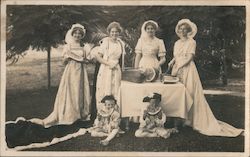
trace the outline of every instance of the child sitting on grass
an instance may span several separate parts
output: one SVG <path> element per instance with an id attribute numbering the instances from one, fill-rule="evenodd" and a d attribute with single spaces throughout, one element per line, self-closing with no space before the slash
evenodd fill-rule
<path id="1" fill-rule="evenodd" d="M 100 141 L 100 145 L 101 144 L 105 146 L 108 145 L 111 140 L 117 135 L 118 135 L 120 128 L 119 129 L 120 120 L 120 116 L 116 102 L 116 101 L 113 95 L 107 95 L 101 101 L 101 103 L 105 104 L 103 106 L 99 111 L 98 110 L 97 117 L 94 122 L 94 126 L 88 130 L 91 134 L 92 137 L 108 137 L 105 139 Z"/>
<path id="2" fill-rule="evenodd" d="M 166 129 L 164 128 L 164 124 L 166 120 L 166 116 L 162 110 L 160 105 L 161 99 L 161 95 L 157 93 L 153 93 L 152 95 L 145 97 L 144 96 L 143 102 L 147 102 L 147 106 L 146 109 L 144 109 L 141 116 L 140 117 L 140 124 L 139 129 L 135 132 L 135 136 L 138 137 L 161 137 L 167 139 L 171 134 L 175 132 L 175 129 Z"/>

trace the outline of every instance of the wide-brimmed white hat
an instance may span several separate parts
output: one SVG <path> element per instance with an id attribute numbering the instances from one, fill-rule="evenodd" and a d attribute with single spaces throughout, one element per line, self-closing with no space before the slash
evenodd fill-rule
<path id="1" fill-rule="evenodd" d="M 76 23 L 78 24 L 73 24 L 71 28 L 71 30 L 70 28 L 66 34 L 65 39 L 65 41 L 68 45 L 69 44 L 73 41 L 72 32 L 74 28 L 79 28 L 84 32 L 84 36 L 83 37 L 85 36 L 86 32 L 86 30 L 84 26 L 80 24 Z"/>
<path id="2" fill-rule="evenodd" d="M 158 23 L 152 20 L 147 20 L 149 21 L 145 21 L 142 26 L 141 29 L 141 34 L 140 38 L 146 38 L 147 36 L 147 32 L 146 34 L 145 28 L 147 24 L 148 23 L 152 23 L 156 26 L 156 30 L 160 29 L 159 28 L 159 27 Z"/>
<path id="3" fill-rule="evenodd" d="M 188 19 L 181 19 L 177 24 L 175 30 L 176 34 L 180 37 L 180 35 L 178 31 L 179 26 L 185 23 L 189 25 L 191 29 L 191 32 L 188 33 L 188 37 L 191 38 L 193 38 L 196 34 L 197 32 L 197 28 L 196 24 L 192 22 Z"/>

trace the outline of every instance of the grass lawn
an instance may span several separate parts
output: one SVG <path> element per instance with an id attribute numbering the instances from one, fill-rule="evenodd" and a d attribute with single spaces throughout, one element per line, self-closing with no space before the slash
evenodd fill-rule
<path id="1" fill-rule="evenodd" d="M 93 138 L 88 134 L 63 142 L 45 148 L 33 149 L 30 150 L 49 151 L 150 151 L 157 152 L 161 151 L 174 152 L 198 152 L 202 151 L 209 152 L 228 152 L 226 151 L 235 152 L 244 152 L 244 137 L 229 138 L 225 137 L 211 137 L 200 134 L 188 127 L 182 129 L 179 134 L 175 134 L 168 139 L 152 138 L 135 138 L 134 133 L 138 126 L 138 124 L 131 124 L 131 130 L 112 141 L 109 146 L 104 147 L 99 144 L 100 138 Z M 46 90 L 31 91 L 13 95 L 9 94 L 7 97 L 6 116 L 6 120 L 15 120 L 19 115 L 28 119 L 36 117 L 40 118 L 44 118 L 53 110 L 53 103 L 56 92 L 56 88 L 53 88 L 50 95 Z M 216 117 L 221 120 L 240 128 L 244 128 L 244 98 L 220 95 L 221 96 L 215 96 L 209 95 L 207 98 Z"/>
<path id="2" fill-rule="evenodd" d="M 152 138 L 135 138 L 134 133 L 138 126 L 138 124 L 131 124 L 131 130 L 110 142 L 110 145 L 105 147 L 100 145 L 99 142 L 101 138 L 93 138 L 88 134 L 44 148 L 34 149 L 30 149 L 36 151 L 115 151 L 146 151 L 157 152 L 161 151 L 166 152 L 244 152 L 244 137 L 229 138 L 225 137 L 211 137 L 202 135 L 188 127 L 183 128 L 179 133 L 172 136 L 168 139 Z M 59 82 L 61 76 L 63 71 L 63 66 L 61 66 L 60 58 L 58 57 L 52 57 L 52 88 L 50 92 L 46 89 L 47 84 L 46 71 L 46 59 L 43 57 L 28 57 L 21 61 L 15 65 L 7 66 L 7 80 L 6 113 L 6 121 L 14 120 L 18 117 L 25 117 L 26 119 L 35 118 L 44 118 L 51 113 Z M 217 119 L 221 120 L 240 128 L 244 128 L 244 114 L 245 112 L 244 97 L 238 97 L 227 95 L 206 95 L 208 101 L 213 112 Z M 232 85 L 231 90 L 236 90 L 239 92 L 244 92 L 244 81 L 236 81 L 239 83 Z M 90 83 L 92 79 L 93 66 L 88 66 Z M 209 85 L 208 89 L 214 88 Z M 224 89 L 222 86 L 220 89 Z"/>

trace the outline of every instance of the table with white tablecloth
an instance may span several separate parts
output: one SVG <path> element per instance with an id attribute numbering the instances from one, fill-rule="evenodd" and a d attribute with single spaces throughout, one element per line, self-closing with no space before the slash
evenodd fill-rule
<path id="1" fill-rule="evenodd" d="M 135 83 L 126 81 L 122 81 L 121 83 L 120 94 L 120 100 L 119 100 L 121 112 L 121 117 L 127 117 L 140 116 L 141 112 L 142 109 L 145 108 L 145 103 L 143 102 L 143 98 L 151 93 L 155 92 L 160 94 L 162 95 L 162 99 L 161 104 L 163 110 L 168 117 L 178 117 L 186 119 L 189 111 L 192 105 L 193 101 L 189 93 L 186 89 L 184 85 L 180 83 L 170 84 L 164 84 L 160 82 L 146 83 Z"/>

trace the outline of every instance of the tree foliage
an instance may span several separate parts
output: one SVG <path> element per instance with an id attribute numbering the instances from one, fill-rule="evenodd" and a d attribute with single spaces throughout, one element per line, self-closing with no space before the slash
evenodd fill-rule
<path id="1" fill-rule="evenodd" d="M 65 6 L 59 5 L 49 6 L 43 5 L 37 6 L 33 5 L 17 6 L 13 5 L 7 7 L 7 59 L 17 58 L 30 48 L 38 50 L 47 50 L 52 47 L 56 47 L 64 42 L 64 36 L 73 23 L 81 23 L 87 28 L 87 35 L 84 40 L 88 42 L 95 42 L 99 39 L 107 34 L 106 27 L 111 21 L 119 21 L 124 28 L 122 37 L 127 43 L 126 48 L 128 52 L 126 58 L 126 65 L 132 67 L 134 55 L 134 48 L 140 35 L 140 28 L 144 21 L 151 19 L 157 21 L 160 27 L 159 31 L 156 35 L 164 40 L 167 50 L 167 60 L 171 59 L 174 42 L 178 39 L 175 33 L 175 27 L 178 21 L 183 18 L 188 18 L 192 21 L 197 24 L 198 32 L 195 38 L 197 42 L 197 47 L 196 62 L 199 68 L 209 72 L 213 75 L 218 76 L 221 68 L 223 55 L 229 64 L 242 62 L 245 58 L 245 7 L 233 7 L 229 6 L 225 7 L 211 6 Z M 226 49 L 225 53 L 221 53 L 221 49 Z M 208 74 L 206 71 L 204 74 Z"/>

